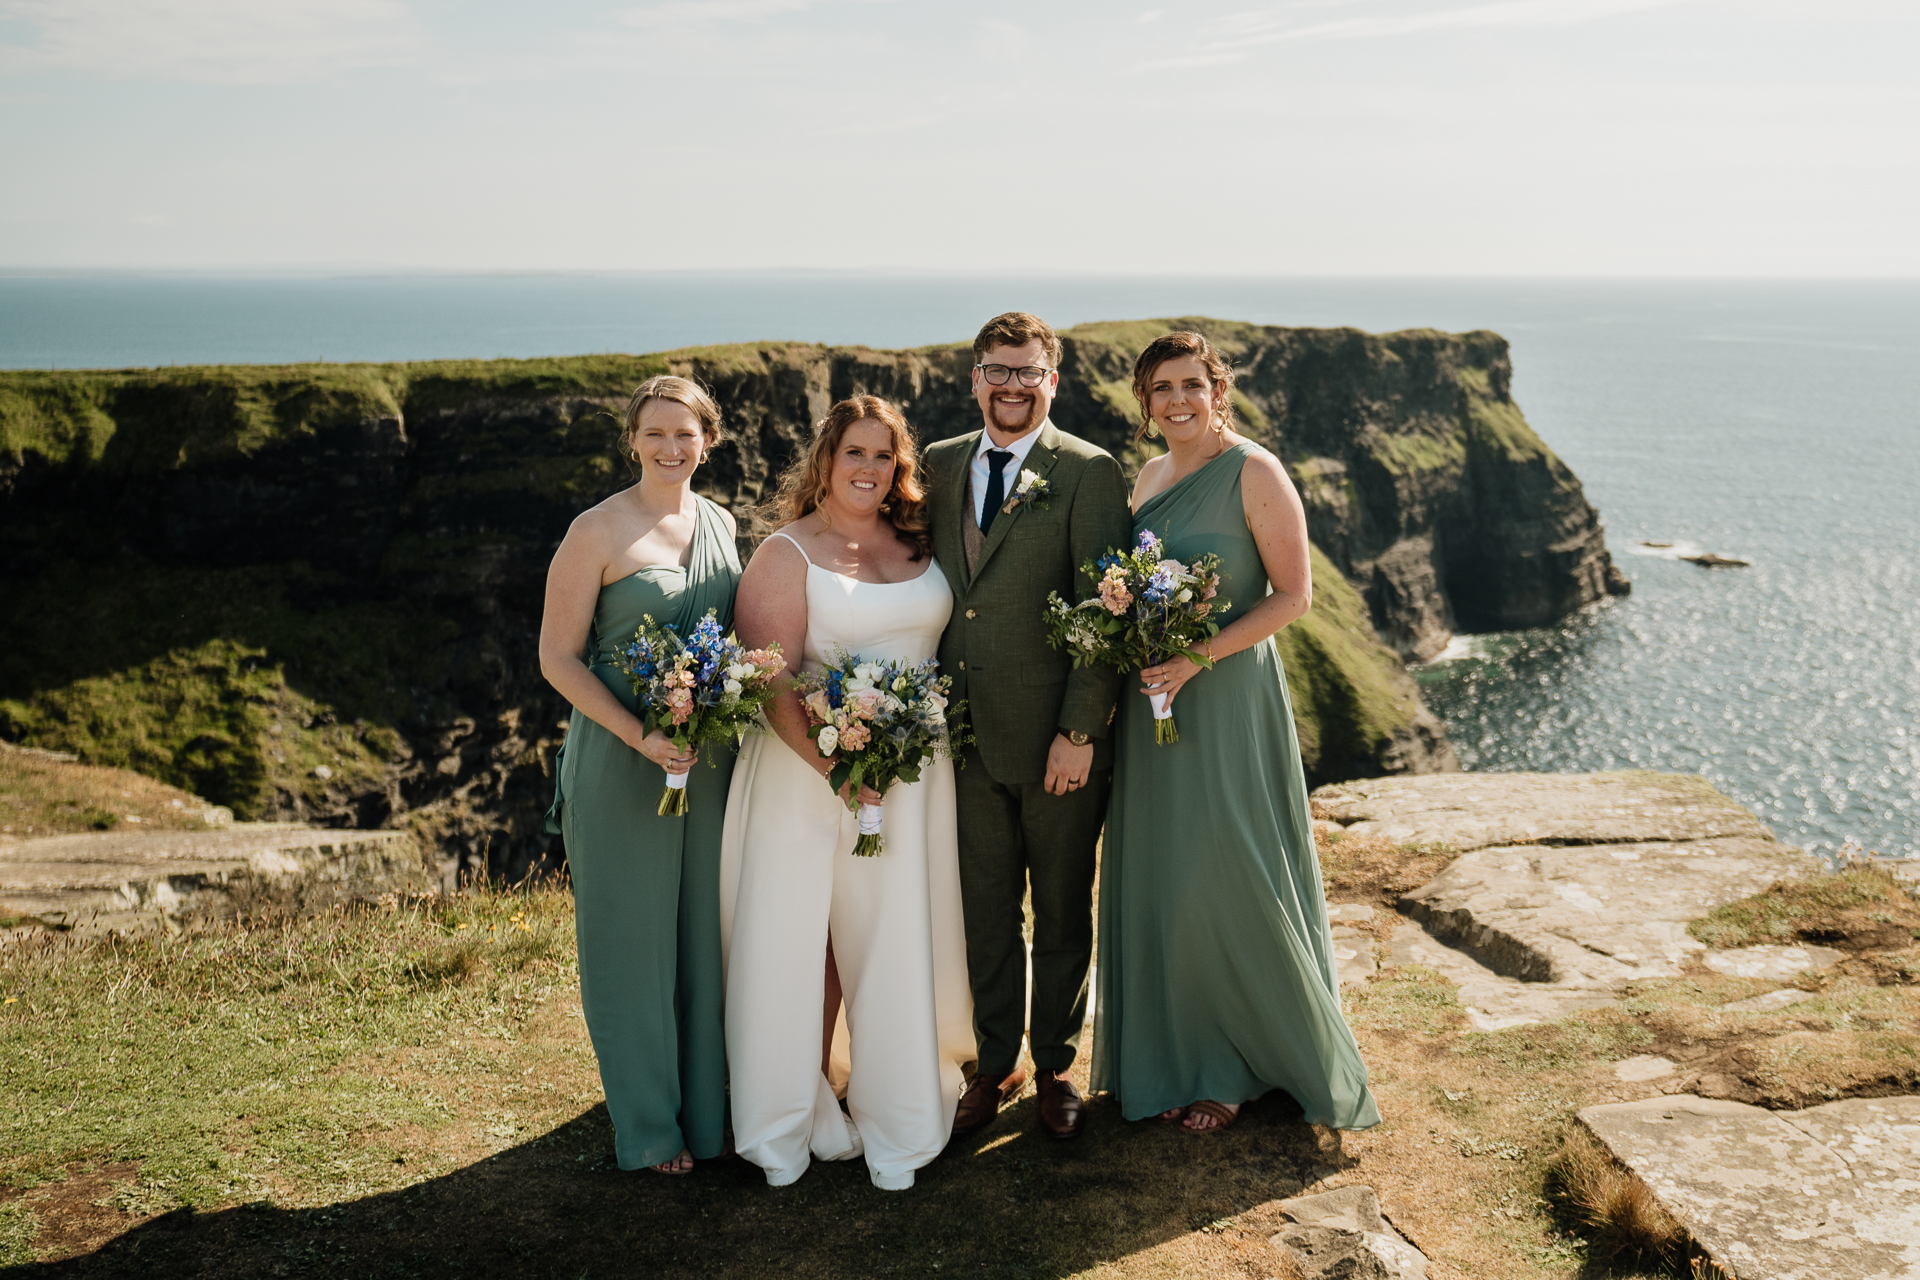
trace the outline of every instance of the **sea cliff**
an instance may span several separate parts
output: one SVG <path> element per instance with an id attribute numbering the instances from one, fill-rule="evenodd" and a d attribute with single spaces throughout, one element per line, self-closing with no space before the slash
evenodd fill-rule
<path id="1" fill-rule="evenodd" d="M 926 440 L 976 426 L 963 344 L 902 352 L 759 342 L 646 355 L 515 361 L 225 367 L 0 375 L 0 593 L 8 643 L 0 654 L 0 737 L 160 776 L 253 818 L 291 818 L 365 827 L 411 823 L 471 864 L 514 875 L 548 855 L 539 827 L 565 706 L 538 675 L 534 654 L 545 565 L 572 515 L 626 482 L 614 419 L 634 383 L 658 371 L 692 374 L 714 388 L 733 438 L 701 473 L 700 489 L 738 512 L 759 499 L 832 400 L 862 390 L 897 399 Z M 1234 401 L 1245 430 L 1277 451 L 1303 489 L 1315 544 L 1315 611 L 1281 636 L 1311 780 L 1457 768 L 1440 725 L 1422 706 L 1400 658 L 1431 655 L 1451 632 L 1545 623 L 1623 586 L 1576 479 L 1531 431 L 1510 398 L 1507 347 L 1496 335 L 1298 330 L 1192 319 L 1081 326 L 1069 331 L 1055 421 L 1137 462 L 1127 374 L 1139 344 L 1174 324 L 1207 330 L 1242 370 Z"/>

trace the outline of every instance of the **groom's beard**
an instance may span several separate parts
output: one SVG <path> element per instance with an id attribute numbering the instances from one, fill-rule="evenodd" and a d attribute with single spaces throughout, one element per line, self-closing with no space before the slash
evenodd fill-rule
<path id="1" fill-rule="evenodd" d="M 1007 393 L 1003 391 L 998 393 L 989 401 L 988 418 L 997 429 L 1010 434 L 1022 435 L 1040 424 L 1044 416 L 1038 396 L 1025 394 L 1026 411 L 1016 423 L 1008 423 L 1004 416 L 1013 407 L 1001 404 L 999 396 Z"/>

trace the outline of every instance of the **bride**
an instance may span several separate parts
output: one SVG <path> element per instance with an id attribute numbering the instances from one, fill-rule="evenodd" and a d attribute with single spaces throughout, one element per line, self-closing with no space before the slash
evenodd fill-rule
<path id="1" fill-rule="evenodd" d="M 842 1160 L 864 1153 L 875 1186 L 906 1190 L 949 1140 L 965 1062 L 975 1056 L 960 900 L 952 763 L 927 764 L 918 783 L 897 783 L 884 795 L 882 855 L 853 857 L 858 823 L 848 801 L 876 802 L 872 792 L 836 796 L 826 779 L 835 760 L 819 755 L 797 697 L 789 690 L 769 710 L 775 736 L 750 738 L 736 766 L 722 838 L 722 940 L 727 966 L 726 1024 L 735 1146 L 778 1187 L 799 1179 L 813 1157 Z M 933 560 L 913 433 L 896 407 L 864 394 L 836 403 L 817 429 L 811 449 L 788 469 L 773 507 L 781 527 L 760 546 L 741 580 L 736 601 L 736 633 L 751 648 L 775 643 L 816 668 L 843 650 L 856 656 L 920 661 L 934 656 L 953 603 L 945 577 Z"/>

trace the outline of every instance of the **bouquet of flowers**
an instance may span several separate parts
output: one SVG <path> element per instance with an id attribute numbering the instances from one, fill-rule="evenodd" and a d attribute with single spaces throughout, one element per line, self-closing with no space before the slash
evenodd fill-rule
<path id="1" fill-rule="evenodd" d="M 1227 607 L 1227 601 L 1215 599 L 1219 586 L 1218 555 L 1207 555 L 1189 564 L 1165 557 L 1162 542 L 1150 531 L 1143 531 L 1131 551 L 1112 551 L 1082 566 L 1082 572 L 1099 584 L 1097 594 L 1072 605 L 1053 592 L 1048 598 L 1048 643 L 1071 654 L 1075 666 L 1110 665 L 1125 671 L 1138 670 L 1180 653 L 1207 669 L 1214 664 L 1196 647 L 1221 630 L 1209 615 Z M 1155 742 L 1160 745 L 1179 741 L 1166 694 L 1149 695 L 1155 719 Z"/>
<path id="2" fill-rule="evenodd" d="M 721 632 L 715 611 L 709 610 L 687 638 L 680 637 L 672 626 L 657 624 L 649 614 L 629 642 L 616 653 L 616 664 L 630 678 L 635 694 L 644 700 L 642 720 L 666 734 L 681 751 L 693 751 L 709 743 L 736 741 L 775 695 L 774 678 L 786 665 L 777 645 L 751 652 Z M 688 775 L 668 773 L 657 811 L 662 816 L 684 815 L 689 811 L 685 788 Z"/>
<path id="3" fill-rule="evenodd" d="M 950 755 L 954 744 L 948 726 L 950 677 L 939 675 L 936 659 L 914 662 L 865 659 L 841 653 L 824 670 L 799 676 L 794 683 L 810 723 L 809 733 L 823 757 L 837 757 L 828 779 L 835 792 L 848 783 L 855 793 L 864 783 L 883 795 L 896 780 L 919 781 L 922 762 Z M 859 857 L 881 854 L 881 805 L 859 805 L 859 835 L 852 853 Z"/>

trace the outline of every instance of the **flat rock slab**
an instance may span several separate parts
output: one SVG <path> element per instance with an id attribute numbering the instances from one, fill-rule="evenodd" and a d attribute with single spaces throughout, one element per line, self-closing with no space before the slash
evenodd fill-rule
<path id="1" fill-rule="evenodd" d="M 1583 774 L 1469 773 L 1387 777 L 1328 785 L 1313 791 L 1312 801 L 1350 834 L 1377 836 L 1407 843 L 1445 843 L 1463 851 L 1531 842 L 1584 844 L 1696 841 L 1736 837 L 1772 843 L 1774 835 L 1750 813 L 1697 776 L 1644 771 Z"/>
<path id="2" fill-rule="evenodd" d="M 406 832 L 315 828 L 292 824 L 238 824 L 214 830 L 66 835 L 0 845 L 0 911 L 34 917 L 57 927 L 125 928 L 164 917 L 221 912 L 271 904 L 293 907 L 387 891 L 419 891 L 429 887 L 425 864 L 412 837 Z"/>
<path id="3" fill-rule="evenodd" d="M 1815 993 L 1794 988 L 1785 988 L 1719 1006 L 1718 1012 L 1765 1013 L 1775 1012 L 1813 998 Z"/>
<path id="4" fill-rule="evenodd" d="M 1681 1095 L 1585 1108 L 1578 1117 L 1620 1161 L 1640 1177 L 1718 1264 L 1737 1280 L 1915 1280 L 1920 1277 L 1920 1097 L 1845 1100 L 1798 1112 L 1771 1112 L 1739 1103 Z"/>
<path id="5" fill-rule="evenodd" d="M 1277 1206 L 1290 1222 L 1270 1240 L 1284 1254 L 1289 1254 L 1308 1280 L 1426 1280 L 1428 1259 L 1387 1222 L 1381 1212 L 1375 1192 L 1368 1186 L 1349 1186 L 1322 1193 L 1278 1201 Z"/>
<path id="6" fill-rule="evenodd" d="M 1615 1063 L 1614 1072 L 1617 1078 L 1626 1083 L 1642 1083 L 1674 1074 L 1678 1069 L 1678 1064 L 1663 1056 L 1638 1055 Z"/>
<path id="7" fill-rule="evenodd" d="M 1613 843 L 1594 845 L 1485 847 L 1463 855 L 1426 885 L 1400 898 L 1400 909 L 1423 923 L 1434 935 L 1470 951 L 1495 971 L 1522 979 L 1612 990 L 1632 981 L 1674 975 L 1690 956 L 1707 948 L 1686 932 L 1686 924 L 1719 906 L 1755 894 L 1775 880 L 1806 874 L 1815 868 L 1812 858 L 1770 839 L 1736 836 L 1673 842 Z"/>
<path id="8" fill-rule="evenodd" d="M 1373 954 L 1372 939 L 1369 935 L 1346 925 L 1335 925 L 1330 930 L 1338 982 L 1342 987 L 1363 982 L 1377 971 L 1378 966 Z"/>
<path id="9" fill-rule="evenodd" d="M 1806 972 L 1830 968 L 1844 958 L 1844 953 L 1835 949 L 1812 945 L 1763 945 L 1709 952 L 1702 960 L 1708 968 L 1733 976 L 1784 981 Z"/>
<path id="10" fill-rule="evenodd" d="M 1491 1031 L 1552 1020 L 1582 1009 L 1605 1007 L 1615 1002 L 1612 993 L 1585 987 L 1544 982 L 1525 982 L 1493 971 L 1474 956 L 1435 937 L 1416 921 L 1405 921 L 1395 932 L 1390 943 L 1390 965 L 1420 965 L 1436 970 L 1459 987 L 1459 1000 L 1476 1031 Z"/>

